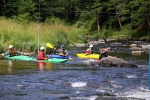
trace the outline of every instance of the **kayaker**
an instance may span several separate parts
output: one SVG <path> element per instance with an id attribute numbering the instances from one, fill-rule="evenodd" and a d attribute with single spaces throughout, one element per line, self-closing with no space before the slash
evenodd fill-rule
<path id="1" fill-rule="evenodd" d="M 93 46 L 94 45 L 90 44 L 88 49 L 85 50 L 86 55 L 93 54 Z"/>
<path id="2" fill-rule="evenodd" d="M 45 48 L 46 47 L 40 47 L 40 51 L 38 53 L 38 60 L 43 60 L 47 59 L 44 52 Z"/>
<path id="3" fill-rule="evenodd" d="M 112 48 L 106 48 L 102 49 L 102 51 L 100 53 L 99 60 L 100 60 L 105 57 L 106 57 L 110 56 L 107 54 L 107 51 L 111 49 Z"/>
<path id="4" fill-rule="evenodd" d="M 64 56 L 68 56 L 68 51 L 66 50 L 64 45 L 61 45 L 61 49 L 58 49 L 57 52 L 59 55 Z"/>
<path id="5" fill-rule="evenodd" d="M 4 56 L 8 55 L 13 56 L 17 55 L 18 53 L 13 47 L 13 45 L 9 45 L 9 50 L 7 50 L 4 54 Z"/>

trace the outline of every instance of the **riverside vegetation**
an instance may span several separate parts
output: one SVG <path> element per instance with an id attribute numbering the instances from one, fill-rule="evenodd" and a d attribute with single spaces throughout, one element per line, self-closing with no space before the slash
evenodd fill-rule
<path id="1" fill-rule="evenodd" d="M 40 37 L 40 46 L 44 46 L 48 42 L 52 44 L 58 48 L 61 44 L 65 44 L 67 46 L 71 45 L 75 43 L 80 43 L 87 42 L 87 40 L 97 40 L 101 38 L 109 38 L 122 39 L 126 38 L 145 37 L 145 36 L 149 37 L 150 20 L 150 6 L 149 8 L 150 3 L 146 0 L 104 0 L 106 1 L 100 0 L 92 0 L 87 1 L 83 0 L 28 0 L 1 0 L 0 3 L 0 50 L 2 52 L 6 50 L 9 44 L 13 44 L 19 51 L 25 50 L 30 52 L 31 51 L 37 51 L 38 45 L 38 32 Z"/>
<path id="2" fill-rule="evenodd" d="M 129 30 L 125 29 L 121 31 L 116 31 L 112 32 L 110 36 L 104 33 L 109 31 L 103 29 L 102 34 L 98 35 L 98 38 L 95 34 L 93 35 L 87 35 L 87 38 L 85 35 L 87 31 L 86 29 L 82 29 L 78 28 L 74 25 L 71 26 L 62 24 L 60 23 L 46 24 L 48 23 L 39 23 L 33 22 L 27 23 L 23 23 L 16 21 L 13 19 L 9 19 L 1 18 L 0 21 L 0 27 L 1 25 L 0 32 L 0 51 L 3 52 L 9 48 L 7 47 L 11 44 L 13 44 L 16 49 L 20 51 L 37 52 L 38 44 L 38 36 L 39 34 L 39 38 L 40 46 L 46 46 L 46 44 L 47 42 L 52 44 L 58 49 L 61 44 L 65 44 L 68 48 L 70 44 L 71 45 L 73 45 L 75 43 L 80 43 L 87 42 L 87 39 L 92 39 L 103 38 L 107 37 L 108 38 L 118 39 L 131 38 L 134 33 L 132 30 Z"/>

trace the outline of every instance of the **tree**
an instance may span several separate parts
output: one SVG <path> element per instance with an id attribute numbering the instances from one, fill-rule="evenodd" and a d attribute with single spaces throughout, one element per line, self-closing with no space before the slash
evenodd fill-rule
<path id="1" fill-rule="evenodd" d="M 132 24 L 133 28 L 136 28 L 141 27 L 139 26 L 146 24 L 147 22 L 149 27 L 150 27 L 150 23 L 149 19 L 150 15 L 150 9 L 149 5 L 150 7 L 150 2 L 145 0 L 134 0 L 130 2 L 131 10 L 131 14 Z"/>
<path id="2" fill-rule="evenodd" d="M 37 20 L 37 19 L 38 15 L 37 17 L 37 12 L 35 12 L 35 8 L 36 10 L 35 6 L 36 4 L 31 1 L 33 0 L 19 0 L 18 5 L 18 13 L 16 17 L 19 18 L 17 19 L 23 22 L 28 21 L 33 21 Z"/>

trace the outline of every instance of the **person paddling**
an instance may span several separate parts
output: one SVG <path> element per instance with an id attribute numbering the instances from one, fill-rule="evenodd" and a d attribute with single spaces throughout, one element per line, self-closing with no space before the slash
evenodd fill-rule
<path id="1" fill-rule="evenodd" d="M 100 53 L 99 60 L 100 60 L 105 57 L 106 57 L 110 56 L 107 54 L 107 51 L 111 49 L 112 48 L 106 48 L 102 49 L 102 51 Z"/>
<path id="2" fill-rule="evenodd" d="M 45 48 L 46 47 L 40 47 L 40 51 L 38 53 L 38 60 L 43 60 L 47 59 L 44 52 Z"/>
<path id="3" fill-rule="evenodd" d="M 64 45 L 61 45 L 61 49 L 59 49 L 56 51 L 59 55 L 64 56 L 68 56 L 68 51 L 66 50 Z"/>
<path id="4" fill-rule="evenodd" d="M 93 44 L 89 45 L 89 48 L 85 50 L 86 55 L 93 54 L 93 45 L 91 45 Z"/>
<path id="5" fill-rule="evenodd" d="M 13 56 L 17 55 L 19 53 L 14 49 L 13 45 L 9 45 L 9 50 L 7 50 L 4 54 L 4 56 L 8 55 Z"/>

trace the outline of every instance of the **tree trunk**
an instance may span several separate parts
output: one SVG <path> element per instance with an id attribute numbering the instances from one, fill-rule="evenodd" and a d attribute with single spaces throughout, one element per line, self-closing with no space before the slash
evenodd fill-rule
<path id="1" fill-rule="evenodd" d="M 99 34 L 101 30 L 100 30 L 99 17 L 98 13 L 96 13 L 97 22 L 98 34 Z"/>
<path id="2" fill-rule="evenodd" d="M 122 25 L 120 20 L 118 11 L 116 10 L 117 19 L 120 27 L 122 30 Z"/>
<path id="3" fill-rule="evenodd" d="M 66 20 L 68 23 L 69 18 L 68 20 L 68 10 L 66 8 L 66 14 L 65 12 L 66 16 Z"/>
<path id="4" fill-rule="evenodd" d="M 148 24 L 148 28 L 150 28 L 150 24 L 149 17 L 149 13 L 147 17 Z"/>

